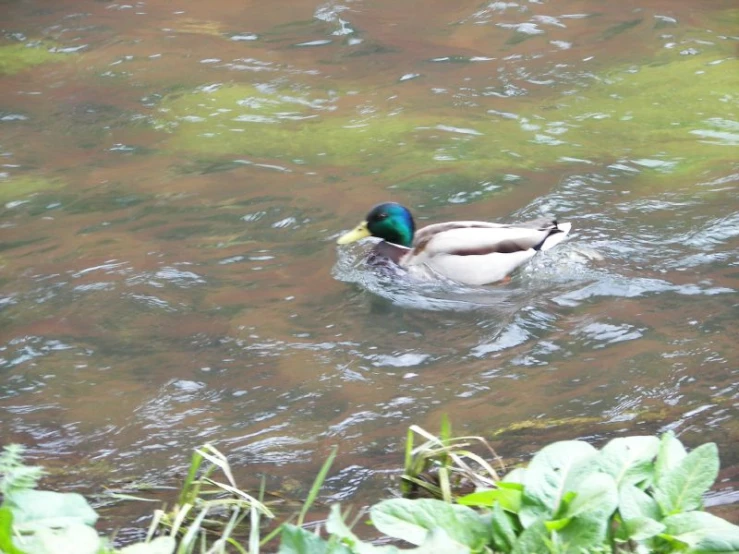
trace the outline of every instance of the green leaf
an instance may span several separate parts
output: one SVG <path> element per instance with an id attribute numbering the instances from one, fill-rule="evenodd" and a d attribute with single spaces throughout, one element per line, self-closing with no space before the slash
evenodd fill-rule
<path id="1" fill-rule="evenodd" d="M 673 471 L 684 459 L 687 455 L 687 451 L 679 439 L 677 439 L 672 431 L 668 431 L 667 433 L 663 434 L 661 438 L 659 452 L 655 464 L 655 480 L 658 482 Z"/>
<path id="2" fill-rule="evenodd" d="M 3 505 L 0 509 L 0 552 L 7 554 L 26 554 L 15 546 L 12 541 L 13 537 L 13 532 L 12 525 L 13 515 L 10 509 Z"/>
<path id="3" fill-rule="evenodd" d="M 177 545 L 174 537 L 168 536 L 162 536 L 156 538 L 149 542 L 133 544 L 123 548 L 119 552 L 119 554 L 171 554 L 174 552 Z"/>
<path id="4" fill-rule="evenodd" d="M 501 487 L 494 489 L 488 489 L 477 491 L 457 499 L 457 503 L 461 505 L 479 507 L 491 507 L 498 502 L 503 509 L 516 514 L 520 509 L 522 493 L 522 488 L 515 488 Z"/>
<path id="5" fill-rule="evenodd" d="M 566 491 L 565 486 L 569 473 L 575 465 L 595 455 L 597 451 L 590 444 L 580 441 L 562 441 L 546 446 L 535 455 L 525 472 L 523 481 L 524 489 L 519 517 L 521 522 L 525 528 L 542 519 L 550 519 L 558 511 L 562 498 Z"/>
<path id="6" fill-rule="evenodd" d="M 486 507 L 492 507 L 497 502 L 500 495 L 500 489 L 485 489 L 483 490 L 479 490 L 464 496 L 457 499 L 458 504 L 467 506 Z"/>
<path id="7" fill-rule="evenodd" d="M 342 515 L 339 504 L 333 504 L 330 509 L 330 513 L 326 523 L 326 530 L 332 535 L 342 541 L 349 546 L 351 551 L 360 554 L 396 554 L 400 551 L 394 546 L 376 546 L 370 543 L 366 543 L 360 540 L 351 530 L 346 524 Z"/>
<path id="8" fill-rule="evenodd" d="M 63 553 L 86 554 L 97 554 L 102 546 L 102 542 L 94 528 L 81 523 L 71 523 L 58 527 L 50 527 L 42 523 L 29 523 L 25 524 L 20 536 L 15 539 L 15 545 L 20 548 L 27 554 L 58 554 Z"/>
<path id="9" fill-rule="evenodd" d="M 61 493 L 50 491 L 28 490 L 18 490 L 6 496 L 5 504 L 13 513 L 15 528 L 24 528 L 31 524 L 38 524 L 50 527 L 62 527 L 72 524 L 79 524 L 93 526 L 98 519 L 98 515 L 90 506 L 83 496 L 76 493 Z"/>
<path id="10" fill-rule="evenodd" d="M 612 476 L 619 487 L 622 483 L 635 484 L 651 480 L 653 476 L 653 461 L 660 449 L 660 441 L 654 436 L 635 436 L 633 437 L 617 438 L 612 440 L 602 448 L 597 458 L 602 471 Z"/>
<path id="11" fill-rule="evenodd" d="M 576 546 L 587 551 L 605 544 L 612 515 L 616 511 L 618 504 L 618 493 L 615 480 L 612 476 L 604 473 L 593 473 L 580 482 L 574 491 L 576 495 L 569 505 L 563 517 L 571 521 L 556 532 L 563 543 L 569 545 Z"/>
<path id="12" fill-rule="evenodd" d="M 586 517 L 591 519 L 608 520 L 616 509 L 618 505 L 618 493 L 615 481 L 611 475 L 595 473 L 589 476 L 580 483 L 573 491 L 576 495 L 569 505 L 565 516 L 574 518 L 581 517 Z"/>
<path id="13" fill-rule="evenodd" d="M 679 541 L 688 546 L 687 552 L 691 554 L 739 552 L 739 527 L 707 512 L 693 511 L 670 516 L 663 521 L 666 528 L 664 535 L 668 538 Z"/>
<path id="14" fill-rule="evenodd" d="M 45 473 L 42 467 L 34 466 L 28 466 L 23 463 L 23 454 L 26 448 L 19 444 L 10 444 L 3 447 L 3 451 L 0 454 L 0 495 L 7 495 L 15 491 L 34 488 L 39 480 Z"/>
<path id="15" fill-rule="evenodd" d="M 295 525 L 289 524 L 285 524 L 282 529 L 280 547 L 279 545 L 278 554 L 351 554 L 351 551 L 345 546 L 334 541 L 330 542 L 324 540 L 315 534 Z"/>
<path id="16" fill-rule="evenodd" d="M 622 521 L 625 532 L 625 540 L 642 541 L 647 540 L 660 534 L 666 529 L 665 525 L 649 517 L 639 517 Z"/>
<path id="17" fill-rule="evenodd" d="M 370 511 L 370 518 L 377 529 L 389 536 L 402 539 L 416 545 L 422 545 L 430 532 L 435 529 L 443 529 L 451 539 L 474 550 L 478 550 L 488 543 L 490 532 L 483 518 L 470 507 L 455 505 L 432 499 L 392 499 L 383 501 L 373 506 Z"/>
<path id="18" fill-rule="evenodd" d="M 392 545 L 377 546 L 360 540 L 347 526 L 341 514 L 339 504 L 331 506 L 331 511 L 326 524 L 327 531 L 335 537 L 350 546 L 350 551 L 357 554 L 438 554 L 442 553 L 457 554 L 471 554 L 469 548 L 455 541 L 441 528 L 431 530 L 422 544 L 416 548 L 401 550 Z"/>
<path id="19" fill-rule="evenodd" d="M 550 520 L 545 522 L 545 525 L 548 531 L 558 531 L 562 529 L 572 522 L 572 518 L 560 518 L 562 519 Z"/>
<path id="20" fill-rule="evenodd" d="M 654 499 L 641 489 L 634 485 L 624 484 L 619 488 L 619 512 L 623 520 L 637 519 L 644 517 L 656 520 L 661 519 L 661 513 L 659 507 Z"/>
<path id="21" fill-rule="evenodd" d="M 708 491 L 718 475 L 719 466 L 718 451 L 715 443 L 707 443 L 695 449 L 683 459 L 666 474 L 661 474 L 655 485 L 654 497 L 660 507 L 664 516 L 694 510 L 702 507 L 702 495 Z"/>
<path id="22" fill-rule="evenodd" d="M 426 540 L 419 548 L 398 550 L 398 554 L 405 554 L 409 553 L 414 554 L 471 554 L 472 550 L 468 547 L 457 542 L 450 538 L 448 534 L 442 529 L 433 529 Z"/>
<path id="23" fill-rule="evenodd" d="M 494 504 L 492 511 L 492 517 L 491 522 L 493 546 L 499 551 L 508 552 L 512 549 L 516 538 L 515 528 L 510 516 L 503 510 L 499 504 Z"/>
<path id="24" fill-rule="evenodd" d="M 526 472 L 525 468 L 519 467 L 512 470 L 503 477 L 500 483 L 509 483 L 513 484 L 515 483 L 519 484 L 523 484 L 524 477 Z"/>
<path id="25" fill-rule="evenodd" d="M 552 540 L 543 520 L 539 520 L 529 525 L 519 537 L 514 544 L 510 554 L 545 554 L 550 552 Z"/>

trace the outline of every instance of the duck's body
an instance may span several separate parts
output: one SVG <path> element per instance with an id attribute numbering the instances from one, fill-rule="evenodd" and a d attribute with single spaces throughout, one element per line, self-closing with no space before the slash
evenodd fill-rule
<path id="1" fill-rule="evenodd" d="M 376 254 L 389 258 L 414 276 L 422 278 L 444 277 L 467 285 L 483 285 L 502 280 L 520 266 L 527 262 L 540 250 L 547 250 L 562 241 L 570 230 L 570 223 L 558 223 L 554 220 L 544 219 L 513 225 L 474 221 L 456 221 L 429 225 L 415 232 L 415 224 L 408 209 L 396 203 L 385 203 L 374 207 L 369 213 L 366 220 L 353 230 L 339 238 L 338 244 L 347 244 L 368 236 L 375 236 L 385 240 L 376 246 Z"/>

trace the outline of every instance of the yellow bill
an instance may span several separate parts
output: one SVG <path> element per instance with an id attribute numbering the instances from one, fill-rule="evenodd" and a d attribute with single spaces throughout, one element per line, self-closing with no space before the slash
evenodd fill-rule
<path id="1" fill-rule="evenodd" d="M 341 236 L 337 241 L 337 244 L 342 245 L 348 244 L 359 240 L 366 237 L 371 236 L 371 234 L 367 226 L 367 222 L 365 221 L 360 224 L 354 229 Z"/>

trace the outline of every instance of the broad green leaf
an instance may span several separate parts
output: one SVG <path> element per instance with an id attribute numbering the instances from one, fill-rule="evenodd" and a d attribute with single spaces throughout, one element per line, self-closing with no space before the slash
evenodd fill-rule
<path id="1" fill-rule="evenodd" d="M 691 554 L 716 553 L 734 553 L 739 552 L 739 527 L 707 512 L 695 511 L 673 515 L 662 521 L 666 528 L 664 534 L 671 539 L 679 541 L 688 546 L 687 552 Z"/>
<path id="2" fill-rule="evenodd" d="M 580 483 L 574 491 L 576 495 L 569 505 L 564 517 L 570 522 L 557 531 L 562 543 L 588 551 L 601 546 L 605 543 L 612 516 L 618 505 L 618 493 L 614 477 L 604 473 L 595 473 L 588 476 Z"/>
<path id="3" fill-rule="evenodd" d="M 572 519 L 569 525 L 562 530 L 552 533 L 555 544 L 563 545 L 558 551 L 568 554 L 578 554 L 594 552 L 601 552 L 597 549 L 604 546 L 606 533 L 604 527 L 601 522 L 582 518 Z"/>
<path id="4" fill-rule="evenodd" d="M 635 436 L 633 437 L 617 438 L 612 440 L 602 448 L 598 456 L 599 465 L 602 471 L 612 476 L 619 487 L 622 483 L 635 484 L 651 480 L 653 476 L 653 461 L 659 452 L 660 442 L 655 436 Z"/>
<path id="5" fill-rule="evenodd" d="M 661 475 L 655 486 L 654 497 L 660 507 L 664 516 L 699 509 L 702 505 L 702 495 L 708 491 L 718 475 L 719 466 L 718 451 L 715 443 L 707 443 L 693 450 L 667 474 Z"/>
<path id="6" fill-rule="evenodd" d="M 619 512 L 623 520 L 637 519 L 644 517 L 656 520 L 661 519 L 661 513 L 659 507 L 654 499 L 649 495 L 638 487 L 633 485 L 625 484 L 619 488 Z"/>
<path id="7" fill-rule="evenodd" d="M 102 546 L 102 542 L 94 528 L 81 523 L 72 523 L 59 527 L 52 528 L 42 523 L 29 523 L 24 524 L 22 535 L 15 538 L 13 543 L 27 554 L 58 554 L 62 553 L 87 554 L 97 554 Z"/>
<path id="8" fill-rule="evenodd" d="M 543 520 L 533 522 L 528 528 L 527 527 L 517 539 L 510 554 L 545 554 L 550 552 L 550 547 L 552 540 Z"/>
<path id="9" fill-rule="evenodd" d="M 518 483 L 523 484 L 524 477 L 526 472 L 525 468 L 519 467 L 512 470 L 504 476 L 501 482 L 504 483 Z"/>
<path id="10" fill-rule="evenodd" d="M 496 487 L 507 489 L 521 491 L 525 490 L 523 484 L 519 482 L 514 482 L 500 481 L 496 483 Z"/>
<path id="11" fill-rule="evenodd" d="M 497 502 L 500 495 L 500 489 L 486 489 L 482 490 L 479 490 L 464 496 L 457 499 L 457 504 L 468 506 L 491 507 Z"/>
<path id="12" fill-rule="evenodd" d="M 452 540 L 444 530 L 439 528 L 430 531 L 422 544 L 416 548 L 402 550 L 390 545 L 376 546 L 370 543 L 361 541 L 347 526 L 341 514 L 339 504 L 331 506 L 331 511 L 326 524 L 327 531 L 337 538 L 348 544 L 352 553 L 361 554 L 439 554 L 443 553 L 456 554 L 471 554 L 469 548 Z M 340 551 L 328 550 L 332 553 Z"/>
<path id="13" fill-rule="evenodd" d="M 339 504 L 335 504 L 331 506 L 329 516 L 326 522 L 326 529 L 330 534 L 339 539 L 349 546 L 351 551 L 360 554 L 399 554 L 399 550 L 393 546 L 376 546 L 370 543 L 366 543 L 360 540 L 351 530 L 346 524 L 342 515 Z"/>
<path id="14" fill-rule="evenodd" d="M 468 547 L 457 542 L 450 538 L 448 534 L 442 529 L 433 529 L 430 533 L 425 542 L 417 548 L 398 550 L 398 554 L 466 554 L 471 554 L 472 550 Z"/>
<path id="15" fill-rule="evenodd" d="M 351 554 L 351 550 L 339 543 L 326 541 L 313 533 L 291 524 L 285 524 L 282 529 L 280 547 L 279 545 L 278 554 Z"/>
<path id="16" fill-rule="evenodd" d="M 655 464 L 655 480 L 658 482 L 673 471 L 683 460 L 687 455 L 687 451 L 679 439 L 677 439 L 672 431 L 668 431 L 661 436 L 659 452 Z"/>
<path id="17" fill-rule="evenodd" d="M 660 534 L 665 530 L 665 525 L 649 517 L 639 517 L 632 519 L 624 520 L 623 525 L 626 540 L 641 541 L 647 540 Z"/>
<path id="18" fill-rule="evenodd" d="M 576 495 L 569 505 L 564 517 L 586 517 L 590 519 L 609 519 L 618 506 L 618 493 L 614 479 L 609 475 L 596 473 L 589 476 L 579 484 L 573 491 Z"/>
<path id="19" fill-rule="evenodd" d="M 389 536 L 402 539 L 418 546 L 425 542 L 430 531 L 442 528 L 452 540 L 468 547 L 473 550 L 478 550 L 489 541 L 490 531 L 483 518 L 470 507 L 455 505 L 432 499 L 393 499 L 383 501 L 373 506 L 370 511 L 370 518 L 377 529 Z"/>
<path id="20" fill-rule="evenodd" d="M 516 514 L 520 509 L 522 493 L 520 489 L 516 488 L 500 487 L 501 488 L 481 490 L 462 497 L 457 500 L 458 504 L 467 506 L 486 507 L 491 507 L 498 502 L 503 509 Z"/>
<path id="21" fill-rule="evenodd" d="M 121 549 L 119 554 L 172 554 L 177 546 L 174 537 L 168 536 L 162 536 L 156 538 L 149 542 L 145 543 L 138 543 L 130 545 Z"/>
<path id="22" fill-rule="evenodd" d="M 13 537 L 12 523 L 13 515 L 10 509 L 3 505 L 0 509 L 0 552 L 7 554 L 25 554 L 21 549 L 16 548 L 12 541 Z"/>
<path id="23" fill-rule="evenodd" d="M 98 518 L 97 513 L 92 509 L 83 496 L 76 493 L 61 493 L 49 491 L 29 490 L 20 490 L 6 496 L 5 504 L 12 510 L 15 528 L 25 528 L 27 524 L 43 522 L 47 527 L 63 527 L 70 524 L 94 525 Z"/>
<path id="24" fill-rule="evenodd" d="M 519 517 L 524 527 L 528 527 L 540 519 L 550 519 L 558 510 L 563 496 L 566 492 L 565 487 L 569 474 L 575 465 L 595 455 L 597 451 L 590 444 L 580 441 L 562 441 L 546 446 L 535 455 L 525 472 L 523 481 L 524 489 Z"/>
<path id="25" fill-rule="evenodd" d="M 510 552 L 516 539 L 516 534 L 514 526 L 510 516 L 503 510 L 499 504 L 494 504 L 492 511 L 492 518 L 491 522 L 493 546 L 497 551 Z"/>

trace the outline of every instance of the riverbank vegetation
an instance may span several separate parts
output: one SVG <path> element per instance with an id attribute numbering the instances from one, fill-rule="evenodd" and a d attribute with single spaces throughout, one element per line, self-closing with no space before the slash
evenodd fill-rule
<path id="1" fill-rule="evenodd" d="M 253 495 L 238 488 L 226 457 L 210 444 L 195 451 L 175 507 L 154 511 L 146 541 L 117 549 L 94 529 L 98 515 L 82 495 L 37 489 L 43 469 L 23 464 L 23 447 L 8 444 L 0 458 L 0 551 L 9 554 L 198 554 L 278 552 L 282 554 L 376 554 L 551 553 L 680 553 L 739 552 L 739 527 L 703 510 L 703 497 L 718 476 L 719 460 L 716 444 L 707 443 L 689 452 L 674 434 L 615 438 L 599 449 L 582 440 L 558 441 L 542 448 L 525 467 L 506 468 L 481 437 L 453 437 L 446 423 L 437 437 L 414 425 L 408 431 L 400 497 L 387 499 L 355 513 L 335 503 L 320 523 L 306 524 L 306 517 L 312 509 L 334 461 L 336 449 L 328 456 L 300 509 L 294 514 L 276 514 L 264 500 L 264 486 Z M 368 522 L 374 528 L 369 541 L 359 537 L 368 535 Z"/>

